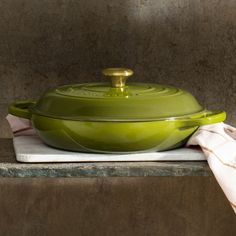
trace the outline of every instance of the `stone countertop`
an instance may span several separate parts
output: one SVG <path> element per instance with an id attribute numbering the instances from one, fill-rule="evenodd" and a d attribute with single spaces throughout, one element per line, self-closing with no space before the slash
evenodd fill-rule
<path id="1" fill-rule="evenodd" d="M 195 161 L 149 162 L 111 162 L 89 163 L 45 163 L 29 164 L 16 162 L 12 141 L 12 139 L 1 138 L 0 141 L 0 177 L 129 177 L 160 176 L 207 176 L 211 175 L 211 172 L 206 161 Z"/>

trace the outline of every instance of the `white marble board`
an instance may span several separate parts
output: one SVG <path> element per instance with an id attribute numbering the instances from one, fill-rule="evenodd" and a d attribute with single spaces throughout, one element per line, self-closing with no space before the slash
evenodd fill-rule
<path id="1" fill-rule="evenodd" d="M 196 161 L 205 160 L 204 155 L 201 150 L 188 148 L 182 148 L 169 151 L 161 152 L 142 153 L 128 154 L 101 154 L 85 153 L 65 151 L 57 149 L 52 148 L 46 145 L 41 141 L 39 137 L 35 136 L 17 136 L 19 137 L 14 137 L 13 142 L 17 161 L 22 162 L 36 163 L 39 162 L 111 162 L 111 161 L 115 162 L 120 161 L 120 162 L 141 161 Z"/>

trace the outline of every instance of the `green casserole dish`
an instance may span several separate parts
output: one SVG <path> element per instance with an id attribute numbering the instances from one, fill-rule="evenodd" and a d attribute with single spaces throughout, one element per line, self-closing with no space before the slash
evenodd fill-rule
<path id="1" fill-rule="evenodd" d="M 182 146 L 200 125 L 211 124 L 224 121 L 227 114 L 223 111 L 210 111 L 201 106 L 192 94 L 184 90 L 175 87 L 151 83 L 137 83 L 131 82 L 126 84 L 126 79 L 134 73 L 131 70 L 123 68 L 110 68 L 103 70 L 103 74 L 112 80 L 109 82 L 89 83 L 69 85 L 62 86 L 52 90 L 47 91 L 38 101 L 17 101 L 9 105 L 9 113 L 22 118 L 30 119 L 34 128 L 43 141 L 48 145 L 61 149 L 75 151 L 105 153 L 124 153 L 158 151 L 168 150 Z"/>

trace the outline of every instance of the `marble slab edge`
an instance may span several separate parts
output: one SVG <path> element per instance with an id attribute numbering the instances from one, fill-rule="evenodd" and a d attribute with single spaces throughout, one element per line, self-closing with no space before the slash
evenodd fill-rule
<path id="1" fill-rule="evenodd" d="M 154 162 L 124 163 L 120 162 L 106 163 L 72 163 L 50 164 L 41 163 L 35 164 L 28 164 L 0 163 L 0 177 L 134 177 L 175 176 L 208 176 L 212 174 L 206 162 L 200 161 L 198 162 Z"/>

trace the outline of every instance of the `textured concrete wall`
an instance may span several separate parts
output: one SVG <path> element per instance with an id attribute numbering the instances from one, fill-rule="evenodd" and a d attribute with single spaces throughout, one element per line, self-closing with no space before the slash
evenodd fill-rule
<path id="1" fill-rule="evenodd" d="M 145 178 L 100 178 L 38 179 L 29 179 L 25 178 L 17 179 L 0 178 L 0 235 L 9 236 L 130 236 L 236 236 L 236 217 L 219 186 L 213 178 L 199 177 L 177 177 L 173 178 L 163 177 L 147 177 Z"/>
<path id="2" fill-rule="evenodd" d="M 101 68 L 113 66 L 123 66 L 133 68 L 136 74 L 133 80 L 144 81 L 151 81 L 178 86 L 191 91 L 199 100 L 203 104 L 211 109 L 222 108 L 228 112 L 228 122 L 236 126 L 236 110 L 235 106 L 236 96 L 236 77 L 235 73 L 236 59 L 236 0 L 222 1 L 218 0 L 108 0 L 79 0 L 0 0 L 0 103 L 6 104 L 16 99 L 31 98 L 38 98 L 42 92 L 48 88 L 67 83 L 98 81 L 102 80 L 100 74 Z M 1 121 L 0 137 L 8 135 Z M 5 104 L 1 113 L 2 118 L 6 107 Z"/>

